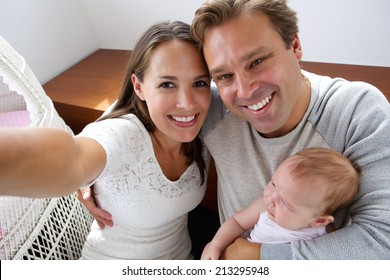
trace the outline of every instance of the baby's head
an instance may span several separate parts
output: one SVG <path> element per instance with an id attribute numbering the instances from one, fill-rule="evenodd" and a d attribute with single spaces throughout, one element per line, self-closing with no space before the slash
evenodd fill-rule
<path id="1" fill-rule="evenodd" d="M 334 220 L 332 214 L 336 211 L 350 204 L 356 195 L 358 189 L 360 176 L 358 167 L 341 154 L 335 151 L 324 148 L 309 148 L 296 154 L 282 162 L 275 172 L 270 182 L 266 187 L 264 191 L 264 197 L 267 208 L 271 218 L 275 220 L 280 226 L 290 229 L 295 230 L 306 227 L 325 226 Z"/>

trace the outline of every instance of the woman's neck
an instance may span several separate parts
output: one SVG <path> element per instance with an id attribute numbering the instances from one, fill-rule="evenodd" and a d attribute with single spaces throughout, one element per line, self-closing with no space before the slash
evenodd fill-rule
<path id="1" fill-rule="evenodd" d="M 150 133 L 154 151 L 157 160 L 164 174 L 169 180 L 174 181 L 178 180 L 188 167 L 188 159 L 184 154 L 182 149 L 183 143 L 179 142 L 172 141 L 163 136 L 158 133 L 154 132 Z"/>

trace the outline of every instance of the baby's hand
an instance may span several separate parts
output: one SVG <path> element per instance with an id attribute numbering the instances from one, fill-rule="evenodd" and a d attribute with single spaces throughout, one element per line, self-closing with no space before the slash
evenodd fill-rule
<path id="1" fill-rule="evenodd" d="M 201 260 L 218 260 L 220 255 L 221 255 L 222 250 L 216 246 L 213 245 L 212 242 L 209 242 L 205 247 L 203 251 L 201 256 Z"/>

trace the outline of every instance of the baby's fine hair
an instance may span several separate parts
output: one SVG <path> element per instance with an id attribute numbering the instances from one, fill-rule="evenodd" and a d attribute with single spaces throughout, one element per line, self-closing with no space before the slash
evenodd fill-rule
<path id="1" fill-rule="evenodd" d="M 324 190 L 324 202 L 321 206 L 324 214 L 331 214 L 340 209 L 349 205 L 356 196 L 359 187 L 360 175 L 360 168 L 353 162 L 339 152 L 326 148 L 308 148 L 296 154 L 288 159 L 288 163 L 290 174 L 294 180 L 304 180 L 305 183 L 312 185 L 314 191 Z M 318 194 L 323 193 L 318 191 Z"/>

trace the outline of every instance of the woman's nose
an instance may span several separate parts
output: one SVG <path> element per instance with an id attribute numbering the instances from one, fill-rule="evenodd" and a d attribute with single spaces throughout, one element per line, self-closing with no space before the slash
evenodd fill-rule
<path id="1" fill-rule="evenodd" d="M 183 89 L 180 90 L 178 99 L 177 103 L 177 107 L 181 109 L 192 110 L 195 105 L 195 101 L 191 90 L 183 88 Z"/>

